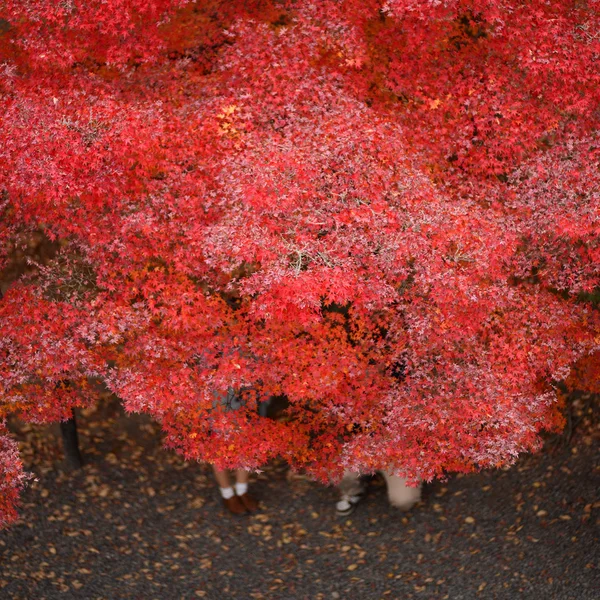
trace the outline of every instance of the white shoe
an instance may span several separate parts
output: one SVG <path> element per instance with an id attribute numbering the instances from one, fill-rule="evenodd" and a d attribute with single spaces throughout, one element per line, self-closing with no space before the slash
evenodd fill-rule
<path id="1" fill-rule="evenodd" d="M 346 516 L 352 513 L 359 502 L 363 497 L 359 495 L 349 496 L 343 495 L 340 501 L 336 502 L 336 513 L 340 516 Z"/>

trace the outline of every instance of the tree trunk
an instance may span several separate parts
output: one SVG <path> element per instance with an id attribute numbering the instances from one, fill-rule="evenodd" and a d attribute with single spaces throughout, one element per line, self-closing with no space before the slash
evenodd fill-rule
<path id="1" fill-rule="evenodd" d="M 80 469 L 83 465 L 82 457 L 79 449 L 76 419 L 74 411 L 71 418 L 60 423 L 60 427 L 62 435 L 66 463 L 73 469 Z"/>

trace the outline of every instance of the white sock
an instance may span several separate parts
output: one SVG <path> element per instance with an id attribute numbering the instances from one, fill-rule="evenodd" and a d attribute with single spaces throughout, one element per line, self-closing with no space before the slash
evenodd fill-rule
<path id="1" fill-rule="evenodd" d="M 223 488 L 219 488 L 221 494 L 224 499 L 228 499 L 232 498 L 235 494 L 234 489 L 231 487 Z"/>
<path id="2" fill-rule="evenodd" d="M 248 484 L 246 483 L 241 483 L 237 482 L 239 483 L 235 483 L 235 491 L 238 496 L 241 496 L 248 492 Z"/>

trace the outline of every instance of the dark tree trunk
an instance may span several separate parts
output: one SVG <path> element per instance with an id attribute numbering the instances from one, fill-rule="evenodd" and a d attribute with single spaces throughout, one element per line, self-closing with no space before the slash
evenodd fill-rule
<path id="1" fill-rule="evenodd" d="M 72 412 L 72 417 L 66 421 L 61 422 L 60 425 L 63 441 L 64 452 L 66 461 L 69 466 L 74 469 L 80 469 L 83 465 L 83 460 L 79 449 L 77 429 L 75 414 Z"/>

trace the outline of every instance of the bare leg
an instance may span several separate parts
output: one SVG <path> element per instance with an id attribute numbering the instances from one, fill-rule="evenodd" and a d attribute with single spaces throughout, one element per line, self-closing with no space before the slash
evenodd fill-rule
<path id="1" fill-rule="evenodd" d="M 218 470 L 213 464 L 212 466 L 215 478 L 220 488 L 227 488 L 231 487 L 230 479 L 228 470 Z"/>
<path id="2" fill-rule="evenodd" d="M 255 498 L 248 493 L 249 472 L 239 468 L 235 473 L 236 482 L 235 487 L 236 493 L 248 512 L 255 512 L 258 508 L 258 503 Z"/>
<path id="3" fill-rule="evenodd" d="M 219 470 L 213 464 L 212 467 L 225 507 L 232 513 L 236 515 L 246 514 L 247 510 L 245 506 L 237 496 L 233 487 L 231 486 L 229 472 L 228 470 Z"/>
<path id="4" fill-rule="evenodd" d="M 249 481 L 249 472 L 243 469 L 237 469 L 235 472 L 235 477 L 236 483 L 246 483 L 246 485 Z"/>

